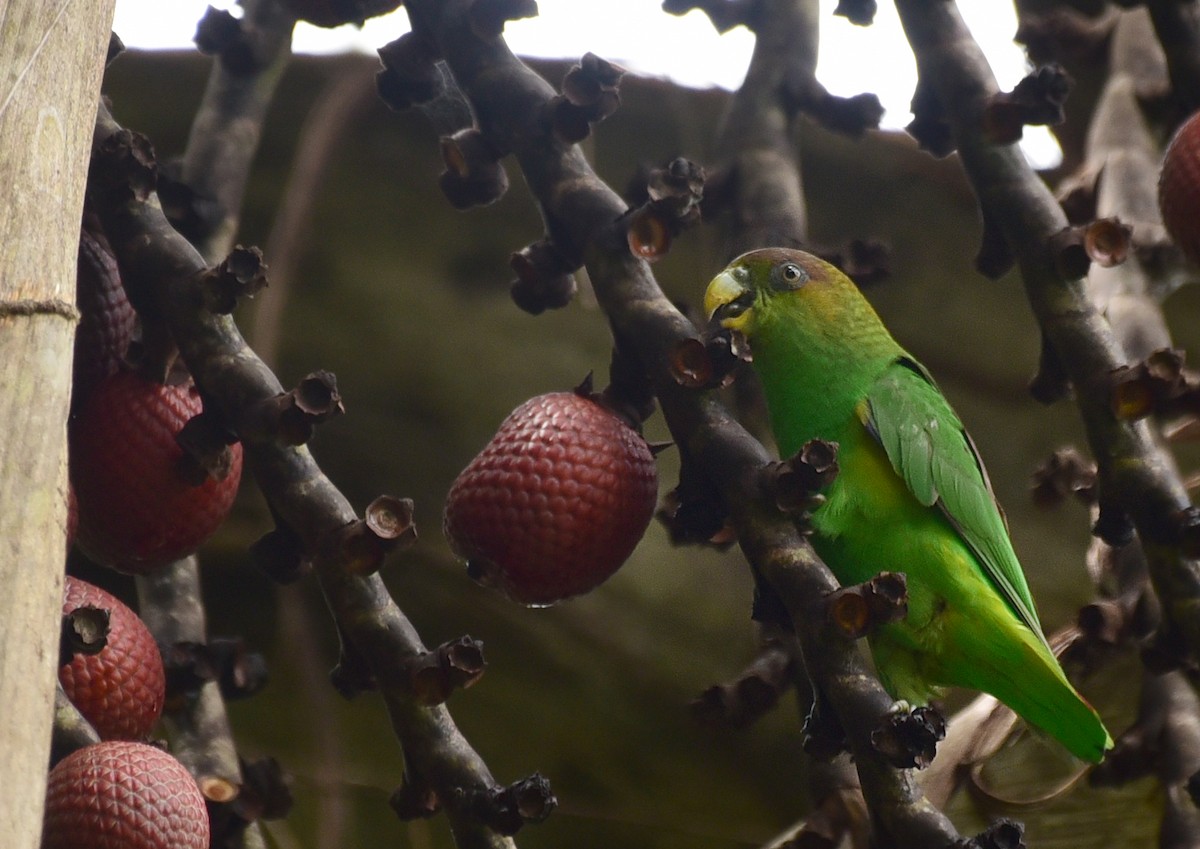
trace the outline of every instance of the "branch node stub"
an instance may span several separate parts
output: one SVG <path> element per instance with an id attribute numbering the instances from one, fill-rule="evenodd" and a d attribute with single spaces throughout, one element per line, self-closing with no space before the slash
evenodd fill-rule
<path id="1" fill-rule="evenodd" d="M 218 58 L 223 68 L 232 75 L 247 76 L 259 73 L 266 68 L 270 61 L 271 48 L 266 44 L 261 30 L 245 19 L 234 18 L 227 10 L 217 10 L 210 5 L 199 22 L 193 40 L 200 52 Z M 346 2 L 348 0 L 317 0 L 310 2 L 291 0 L 291 4 L 299 6 L 326 6 Z M 295 15 L 296 10 L 288 9 Z"/>
<path id="2" fill-rule="evenodd" d="M 1119 548 L 1129 544 L 1135 539 L 1136 530 L 1130 517 L 1122 507 L 1111 499 L 1101 496 L 1099 500 L 1099 511 L 1098 516 L 1091 530 L 1092 534 L 1113 548 Z"/>
<path id="3" fill-rule="evenodd" d="M 510 293 L 513 300 L 521 309 L 533 315 L 538 315 L 546 310 L 564 307 L 570 302 L 577 290 L 573 272 L 578 266 L 572 264 L 549 238 L 544 238 L 525 247 L 510 257 L 510 265 L 517 275 L 517 280 L 511 284 Z"/>
<path id="4" fill-rule="evenodd" d="M 347 642 L 344 634 L 340 634 L 341 644 L 338 662 L 330 673 L 330 683 L 343 698 L 349 701 L 362 692 L 378 689 L 378 682 L 362 655 Z"/>
<path id="5" fill-rule="evenodd" d="M 876 0 L 840 0 L 834 11 L 833 15 L 844 17 L 851 23 L 858 26 L 867 26 L 872 24 L 877 10 Z"/>
<path id="6" fill-rule="evenodd" d="M 804 110 L 829 130 L 857 139 L 863 137 L 868 129 L 878 129 L 885 110 L 881 102 L 876 94 L 867 92 L 847 97 L 838 96 L 825 91 L 824 96 Z"/>
<path id="7" fill-rule="evenodd" d="M 413 518 L 413 503 L 411 499 L 403 499 L 385 495 L 377 498 L 369 504 L 362 519 L 352 521 L 334 533 L 331 540 L 338 562 L 347 572 L 357 575 L 370 575 L 378 571 L 388 554 L 400 547 L 405 547 L 415 542 L 417 534 Z"/>
<path id="8" fill-rule="evenodd" d="M 813 75 L 810 68 L 792 68 L 786 73 L 780 92 L 781 98 L 787 110 L 803 112 L 829 130 L 854 138 L 862 138 L 868 129 L 878 129 L 880 121 L 885 111 L 877 95 L 870 93 L 862 93 L 848 97 L 831 94 Z"/>
<path id="9" fill-rule="evenodd" d="M 62 616 L 59 666 L 68 665 L 75 655 L 96 655 L 106 647 L 110 624 L 110 610 L 87 605 L 75 608 Z"/>
<path id="10" fill-rule="evenodd" d="M 1096 502 L 1097 469 L 1095 464 L 1087 459 L 1074 447 L 1068 446 L 1057 450 L 1033 473 L 1031 491 L 1034 502 L 1040 506 L 1047 507 L 1062 503 L 1069 496 L 1073 496 L 1086 505 Z"/>
<path id="11" fill-rule="evenodd" d="M 723 34 L 740 25 L 753 29 L 759 4 L 757 0 L 663 0 L 662 9 L 666 13 L 679 16 L 685 15 L 693 10 L 699 10 L 707 16 L 717 32 Z"/>
<path id="12" fill-rule="evenodd" d="M 1047 335 L 1043 332 L 1041 336 L 1041 342 L 1038 367 L 1037 371 L 1030 380 L 1027 388 L 1033 398 L 1040 403 L 1047 406 L 1070 397 L 1071 393 L 1071 383 L 1065 368 Z"/>
<path id="13" fill-rule="evenodd" d="M 1001 818 L 991 823 L 983 832 L 969 839 L 959 841 L 955 849 L 1025 849 L 1026 844 L 1023 839 L 1024 827 L 1022 823 L 1008 818 Z"/>
<path id="14" fill-rule="evenodd" d="M 261 250 L 256 247 L 246 248 L 238 244 L 229 255 L 215 267 L 202 272 L 201 283 L 206 308 L 217 314 L 231 314 L 240 298 L 247 297 L 252 298 L 267 285 L 266 267 Z"/>
<path id="15" fill-rule="evenodd" d="M 569 69 L 563 80 L 560 91 L 572 105 L 603 111 L 589 120 L 597 121 L 613 112 L 619 99 L 614 103 L 613 96 L 618 90 L 620 78 L 626 73 L 624 68 L 600 57 L 594 53 L 588 52 L 581 58 L 580 62 Z"/>
<path id="16" fill-rule="evenodd" d="M 682 459 L 679 484 L 666 494 L 655 516 L 667 528 L 672 545 L 707 544 L 723 550 L 733 544 L 737 538 L 726 504 L 720 493 L 681 449 Z"/>
<path id="17" fill-rule="evenodd" d="M 908 610 L 906 574 L 897 572 L 883 572 L 866 582 L 839 590 L 826 598 L 826 608 L 831 624 L 847 639 L 856 640 L 868 634 L 880 625 L 901 620 L 906 617 Z"/>
<path id="18" fill-rule="evenodd" d="M 381 48 L 377 51 L 384 68 L 376 74 L 377 91 L 381 99 L 393 110 L 400 111 L 431 101 L 441 92 L 444 83 L 435 66 L 437 56 L 434 48 L 424 39 L 413 32 L 408 32 Z"/>
<path id="19" fill-rule="evenodd" d="M 156 189 L 161 207 L 171 225 L 184 234 L 214 231 L 224 216 L 223 206 L 217 199 L 199 194 L 192 187 L 182 180 L 182 163 L 178 160 L 169 160 L 160 164 Z"/>
<path id="20" fill-rule="evenodd" d="M 1084 247 L 1088 257 L 1100 267 L 1108 268 L 1124 263 L 1133 247 L 1133 227 L 1114 216 L 1094 220 L 1084 228 Z"/>
<path id="21" fill-rule="evenodd" d="M 558 803 L 552 792 L 548 780 L 538 772 L 528 777 L 517 781 L 507 787 L 463 790 L 469 810 L 482 822 L 497 833 L 508 836 L 515 834 L 525 823 L 540 823 L 550 815 Z"/>
<path id="22" fill-rule="evenodd" d="M 331 371 L 319 370 L 308 375 L 293 389 L 260 402 L 256 416 L 262 429 L 284 445 L 295 446 L 306 443 L 312 436 L 317 425 L 345 412 L 345 408 L 337 387 L 336 377 Z"/>
<path id="23" fill-rule="evenodd" d="M 508 188 L 508 176 L 500 161 L 501 153 L 495 150 L 483 134 L 477 128 L 468 128 L 440 139 L 440 150 L 447 170 L 439 177 L 439 187 L 455 209 L 464 209 L 491 204 L 502 197 Z"/>
<path id="24" fill-rule="evenodd" d="M 1127 632 L 1128 617 L 1120 603 L 1109 599 L 1101 599 L 1081 607 L 1077 616 L 1077 624 L 1087 639 L 1091 642 L 1108 646 L 1116 646 L 1122 642 Z"/>
<path id="25" fill-rule="evenodd" d="M 987 278 L 993 280 L 999 279 L 1009 272 L 1015 264 L 1016 258 L 1002 227 L 987 207 L 981 207 L 983 226 L 980 248 L 976 256 L 975 263 L 976 269 Z"/>
<path id="26" fill-rule="evenodd" d="M 641 435 L 644 423 L 657 409 L 655 394 L 646 370 L 641 360 L 631 348 L 618 342 L 613 345 L 610 360 L 608 385 L 599 393 L 583 392 L 583 397 L 590 397 L 604 407 L 612 411 L 633 429 Z M 672 446 L 672 442 L 660 443 L 647 443 L 652 455 L 656 456 Z M 576 395 L 580 392 L 581 387 L 576 387 Z M 586 381 L 592 380 L 590 372 Z"/>
<path id="27" fill-rule="evenodd" d="M 945 720 L 937 710 L 928 706 L 920 706 L 907 710 L 898 710 L 885 716 L 880 726 L 871 733 L 872 746 L 892 765 L 901 769 L 914 768 L 921 769 L 927 767 L 934 759 L 937 743 L 945 737 L 946 727 Z"/>
<path id="28" fill-rule="evenodd" d="M 668 252 L 674 236 L 700 221 L 705 177 L 704 168 L 684 158 L 675 158 L 666 167 L 651 171 L 648 177 L 646 189 L 648 201 L 626 216 L 626 241 L 632 255 L 654 262 Z"/>
<path id="29" fill-rule="evenodd" d="M 716 379 L 716 368 L 713 358 L 704 342 L 694 336 L 680 341 L 673 346 L 669 356 L 671 374 L 676 383 L 686 388 L 697 389 L 715 388 L 728 382 L 729 374 L 720 380 Z"/>
<path id="30" fill-rule="evenodd" d="M 248 651 L 243 638 L 216 637 L 210 638 L 205 648 L 212 660 L 217 673 L 216 678 L 223 696 L 226 700 L 235 700 L 250 697 L 261 691 L 268 681 L 268 670 L 264 656 L 257 652 Z"/>
<path id="31" fill-rule="evenodd" d="M 1086 249 L 1084 227 L 1068 226 L 1050 237 L 1048 245 L 1056 272 L 1061 280 L 1077 280 L 1086 275 L 1090 267 L 1091 259 Z"/>
<path id="32" fill-rule="evenodd" d="M 747 340 L 739 331 L 714 326 L 709 328 L 698 338 L 687 338 L 674 345 L 669 355 L 671 375 L 679 385 L 694 389 L 710 389 L 724 387 L 733 381 L 735 371 L 741 364 L 750 362 L 752 357 Z"/>
<path id="33" fill-rule="evenodd" d="M 696 722 L 708 728 L 740 728 L 748 726 L 763 716 L 775 706 L 784 692 L 791 686 L 794 665 L 791 653 L 777 640 L 769 640 L 762 647 L 756 660 L 734 681 L 711 685 L 690 703 L 689 712 Z"/>
<path id="34" fill-rule="evenodd" d="M 166 688 L 164 710 L 171 711 L 182 709 L 186 702 L 194 697 L 203 685 L 216 679 L 217 673 L 216 668 L 210 655 L 205 650 L 204 643 L 181 641 L 167 646 L 160 646 L 164 667 Z"/>
<path id="35" fill-rule="evenodd" d="M 813 700 L 802 727 L 802 747 L 805 752 L 818 761 L 827 762 L 849 749 L 845 732 L 836 715 L 831 709 L 825 699 L 818 694 Z"/>
<path id="36" fill-rule="evenodd" d="M 233 470 L 234 456 L 230 446 L 237 441 L 237 436 L 230 431 L 218 417 L 206 409 L 187 421 L 174 438 L 183 452 L 179 460 L 179 469 L 186 481 L 193 486 L 201 486 L 208 480 L 224 481 Z"/>
<path id="37" fill-rule="evenodd" d="M 198 23 L 193 41 L 200 53 L 211 56 L 220 56 L 241 38 L 241 21 L 228 11 L 209 6 Z"/>
<path id="38" fill-rule="evenodd" d="M 161 649 L 166 677 L 166 709 L 178 710 L 193 699 L 203 685 L 213 680 L 218 684 L 223 697 L 230 700 L 250 697 L 259 691 L 267 684 L 268 674 L 265 660 L 261 654 L 248 651 L 242 638 L 212 638 L 207 643 L 181 641 Z"/>
<path id="39" fill-rule="evenodd" d="M 1156 412 L 1195 412 L 1200 400 L 1200 385 L 1184 371 L 1184 354 L 1181 350 L 1164 348 L 1153 352 L 1143 361 L 1114 369 L 1108 376 L 1110 407 L 1116 418 L 1127 420 L 1139 419 Z"/>
<path id="40" fill-rule="evenodd" d="M 821 258 L 834 265 L 849 277 L 861 288 L 886 280 L 891 274 L 891 252 L 889 246 L 882 241 L 872 238 L 854 238 L 839 246 L 823 248 L 814 252 Z"/>
<path id="41" fill-rule="evenodd" d="M 403 0 L 281 0 L 283 6 L 295 17 L 321 27 L 330 28 L 348 24 L 362 25 L 366 19 L 388 13 L 398 8 Z"/>
<path id="42" fill-rule="evenodd" d="M 568 71 L 562 84 L 562 93 L 548 100 L 544 107 L 550 129 L 558 140 L 565 144 L 574 144 L 588 137 L 592 126 L 613 113 L 620 106 L 619 81 L 625 69 L 588 52 L 580 62 Z"/>
<path id="43" fill-rule="evenodd" d="M 784 461 L 769 463 L 764 468 L 764 484 L 779 509 L 805 524 L 810 513 L 825 501 L 819 491 L 833 482 L 838 472 L 837 454 L 838 446 L 836 442 L 815 439 L 806 442 L 796 454 Z"/>
<path id="44" fill-rule="evenodd" d="M 486 666 L 482 642 L 466 635 L 443 644 L 433 651 L 420 654 L 406 664 L 410 688 L 415 701 L 421 705 L 430 706 L 444 703 L 456 689 L 465 689 L 476 683 L 483 674 Z"/>
<path id="45" fill-rule="evenodd" d="M 1073 84 L 1072 79 L 1058 63 L 1050 63 L 1037 68 L 1019 82 L 1011 92 L 1000 92 L 991 97 L 982 115 L 984 132 L 994 144 L 1009 144 L 1022 139 L 1024 125 L 1058 125 L 1065 119 L 1063 106 Z"/>
<path id="46" fill-rule="evenodd" d="M 285 818 L 293 806 L 293 799 L 287 775 L 276 758 L 268 756 L 252 761 L 239 759 L 244 780 L 237 798 L 233 803 L 235 813 L 246 823 L 261 820 L 273 820 Z"/>
<path id="47" fill-rule="evenodd" d="M 911 103 L 911 109 L 914 119 L 904 128 L 918 143 L 919 147 L 937 158 L 943 158 L 954 152 L 956 146 L 953 136 L 953 130 L 940 99 L 933 86 L 925 82 L 924 78 L 919 77 Z"/>
<path id="48" fill-rule="evenodd" d="M 468 12 L 468 19 L 472 32 L 483 41 L 494 41 L 503 33 L 506 22 L 514 20 L 536 17 L 539 12 L 536 0 L 475 0 Z"/>
<path id="49" fill-rule="evenodd" d="M 97 152 L 95 164 L 99 165 L 96 176 L 89 184 L 98 188 L 108 202 L 120 204 L 128 200 L 144 202 L 155 192 L 157 181 L 157 164 L 153 146 L 147 136 L 122 128 L 103 141 Z"/>
<path id="50" fill-rule="evenodd" d="M 367 528 L 382 544 L 390 549 L 400 546 L 409 546 L 417 540 L 417 530 L 413 521 L 414 507 L 412 499 L 382 495 L 373 500 L 367 507 L 364 513 L 364 522 Z"/>
<path id="51" fill-rule="evenodd" d="M 1099 61 L 1101 52 L 1105 51 L 1117 17 L 1108 15 L 1090 16 L 1069 7 L 1056 7 L 1044 12 L 1023 11 L 1019 17 L 1018 29 L 1013 41 L 1025 45 L 1031 61 L 1040 63 L 1059 57 L 1072 57 L 1085 60 L 1089 58 Z"/>
<path id="52" fill-rule="evenodd" d="M 311 570 L 312 565 L 305 552 L 302 540 L 293 530 L 285 526 L 278 526 L 262 536 L 250 546 L 249 552 L 253 561 L 261 570 L 278 583 L 287 584 L 297 581 Z"/>
<path id="53" fill-rule="evenodd" d="M 1055 193 L 1055 197 L 1066 216 L 1069 223 L 1073 225 L 1083 225 L 1095 219 L 1097 211 L 1097 199 L 1096 194 L 1099 179 L 1103 171 L 1103 166 L 1091 167 L 1084 165 L 1059 183 Z"/>
<path id="54" fill-rule="evenodd" d="M 439 812 L 441 806 L 437 795 L 433 788 L 425 784 L 411 781 L 406 775 L 404 782 L 395 789 L 389 798 L 389 804 L 401 821 L 410 821 L 418 819 L 427 819 Z"/>

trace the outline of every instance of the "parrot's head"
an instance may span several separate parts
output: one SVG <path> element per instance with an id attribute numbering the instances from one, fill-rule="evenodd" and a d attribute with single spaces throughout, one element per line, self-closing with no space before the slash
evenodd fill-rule
<path id="1" fill-rule="evenodd" d="M 798 329 L 811 322 L 838 322 L 839 313 L 846 300 L 847 288 L 852 297 L 858 293 L 854 284 L 834 266 L 808 253 L 784 248 L 767 248 L 746 253 L 736 259 L 710 282 L 705 293 L 704 308 L 711 323 L 740 332 L 750 338 L 780 322 Z"/>

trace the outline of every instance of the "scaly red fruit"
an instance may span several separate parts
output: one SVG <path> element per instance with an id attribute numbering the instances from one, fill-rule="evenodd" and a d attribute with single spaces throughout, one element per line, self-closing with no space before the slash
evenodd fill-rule
<path id="1" fill-rule="evenodd" d="M 656 507 L 657 485 L 655 463 L 645 439 L 612 412 L 581 393 L 552 393 L 531 399 L 512 412 L 489 442 L 455 480 L 448 496 L 442 524 L 453 551 L 468 560 L 469 572 L 482 583 L 497 587 L 517 602 L 544 606 L 589 591 L 613 574 L 627 559 L 643 535 Z"/>
<path id="2" fill-rule="evenodd" d="M 193 552 L 216 530 L 228 513 L 237 491 L 242 463 L 241 444 L 232 444 L 232 464 L 225 479 L 206 478 L 200 486 L 191 485 L 185 473 L 185 457 L 175 438 L 187 421 L 202 411 L 202 402 L 194 385 L 172 386 L 151 382 L 131 371 L 122 370 L 103 381 L 86 401 L 72 427 L 71 467 L 79 508 L 78 545 L 95 561 L 132 574 L 144 574 Z"/>
<path id="3" fill-rule="evenodd" d="M 64 588 L 63 614 L 68 614 L 81 607 L 92 607 L 109 611 L 109 628 L 106 646 L 94 655 L 78 654 L 59 670 L 59 679 L 68 697 L 104 740 L 141 740 L 149 734 L 161 714 L 165 696 L 165 679 L 163 662 L 157 644 L 145 624 L 129 607 L 106 591 L 87 582 L 67 576 Z"/>
<path id="4" fill-rule="evenodd" d="M 123 741 L 103 742 L 77 750 L 58 763 L 49 773 L 41 849 L 208 849 L 211 828 L 204 799 L 194 779 L 177 759 L 152 745 Z"/>
<path id="5" fill-rule="evenodd" d="M 1200 264 L 1200 111 L 1184 122 L 1172 139 L 1166 151 L 1159 181 L 1159 203 L 1166 229 L 1184 253 L 1193 263 Z"/>
<path id="6" fill-rule="evenodd" d="M 85 213 L 79 241 L 76 298 L 80 314 L 74 346 L 72 406 L 77 409 L 99 382 L 115 372 L 127 354 L 136 320 L 136 316 L 123 287 L 113 252 L 96 218 Z"/>

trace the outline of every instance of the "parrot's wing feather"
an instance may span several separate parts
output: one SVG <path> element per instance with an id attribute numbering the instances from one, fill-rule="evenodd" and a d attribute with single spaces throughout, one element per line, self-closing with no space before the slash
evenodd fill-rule
<path id="1" fill-rule="evenodd" d="M 1045 642 L 1027 583 L 1008 536 L 1006 525 L 980 458 L 962 424 L 923 366 L 906 356 L 895 360 L 871 388 L 862 411 L 865 426 L 882 446 L 893 467 L 917 499 L 926 506 L 937 506 L 976 556 L 986 576 L 1017 616 Z"/>

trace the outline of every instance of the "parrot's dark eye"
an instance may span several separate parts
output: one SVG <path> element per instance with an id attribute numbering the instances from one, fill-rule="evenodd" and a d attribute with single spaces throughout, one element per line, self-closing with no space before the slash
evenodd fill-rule
<path id="1" fill-rule="evenodd" d="M 772 288 L 781 291 L 788 291 L 796 289 L 808 281 L 809 276 L 798 264 L 787 262 L 775 267 L 772 276 Z"/>

